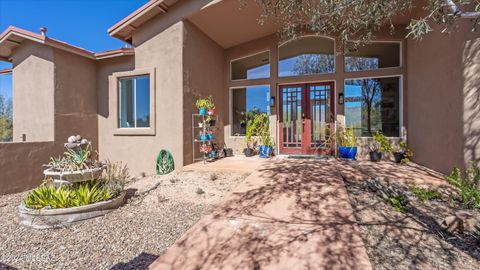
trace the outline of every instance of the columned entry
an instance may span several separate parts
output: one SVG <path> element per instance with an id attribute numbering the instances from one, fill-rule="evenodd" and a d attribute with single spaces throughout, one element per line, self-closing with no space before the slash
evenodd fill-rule
<path id="1" fill-rule="evenodd" d="M 280 154 L 299 154 L 316 155 L 329 154 L 333 153 L 334 141 L 333 135 L 335 118 L 334 113 L 335 109 L 334 96 L 334 82 L 322 82 L 318 83 L 287 85 L 281 85 L 279 91 L 280 96 L 279 113 L 279 122 Z"/>

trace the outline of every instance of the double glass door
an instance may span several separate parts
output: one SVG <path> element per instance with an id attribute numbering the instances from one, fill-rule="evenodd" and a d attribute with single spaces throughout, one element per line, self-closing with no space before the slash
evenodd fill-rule
<path id="1" fill-rule="evenodd" d="M 331 154 L 333 150 L 334 144 L 333 132 L 335 127 L 334 124 L 334 82 L 323 82 L 319 83 L 288 85 L 284 85 L 280 86 L 279 122 L 280 138 L 280 154 L 295 154 L 318 155 Z"/>

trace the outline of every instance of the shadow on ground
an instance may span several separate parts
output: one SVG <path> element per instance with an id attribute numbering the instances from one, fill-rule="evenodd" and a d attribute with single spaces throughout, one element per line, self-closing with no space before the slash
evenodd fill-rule
<path id="1" fill-rule="evenodd" d="M 142 253 L 130 261 L 126 263 L 118 263 L 110 268 L 110 270 L 137 270 L 148 269 L 148 266 L 154 262 L 158 257 L 158 256 L 152 254 L 146 253 Z"/>
<path id="2" fill-rule="evenodd" d="M 335 161 L 301 160 L 281 160 L 266 164 L 251 176 L 222 204 L 190 230 L 153 265 L 154 269 L 217 269 L 225 268 L 232 269 L 318 269 L 322 268 L 335 269 L 369 269 L 370 266 L 348 198 L 342 179 L 338 172 Z"/>
<path id="3" fill-rule="evenodd" d="M 452 188 L 448 186 L 442 175 L 414 164 L 407 166 L 403 166 L 390 163 L 367 163 L 345 162 L 340 163 L 342 173 L 362 234 L 370 258 L 375 268 L 387 268 L 404 269 L 408 268 L 421 269 L 431 268 L 440 269 L 480 269 L 480 249 L 476 244 L 474 238 L 468 235 L 451 235 L 440 224 L 441 220 L 459 210 L 454 208 L 446 201 L 435 201 L 421 202 L 417 200 L 412 200 L 405 213 L 396 212 L 380 198 L 368 189 L 363 180 L 375 177 L 382 177 L 387 182 L 405 190 L 411 185 L 421 185 L 441 191 L 446 197 L 452 192 Z"/>

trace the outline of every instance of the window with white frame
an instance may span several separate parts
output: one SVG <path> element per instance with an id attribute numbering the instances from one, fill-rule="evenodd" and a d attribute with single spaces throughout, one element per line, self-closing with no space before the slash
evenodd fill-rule
<path id="1" fill-rule="evenodd" d="M 400 137 L 400 120 L 401 108 L 400 104 L 401 96 L 400 81 L 401 77 L 387 77 L 383 78 L 368 78 L 345 80 L 345 116 L 346 126 L 354 128 L 357 136 L 370 137 L 376 131 L 381 131 L 386 137 Z"/>
<path id="2" fill-rule="evenodd" d="M 150 119 L 151 106 L 150 97 L 150 75 L 143 75 L 139 76 L 125 77 L 119 79 L 119 128 L 148 128 L 151 126 Z"/>
<path id="3" fill-rule="evenodd" d="M 267 85 L 263 86 L 250 86 L 231 89 L 231 111 L 232 121 L 231 136 L 246 136 L 247 124 L 249 120 L 253 120 L 254 115 L 263 113 L 270 114 L 270 87 Z"/>

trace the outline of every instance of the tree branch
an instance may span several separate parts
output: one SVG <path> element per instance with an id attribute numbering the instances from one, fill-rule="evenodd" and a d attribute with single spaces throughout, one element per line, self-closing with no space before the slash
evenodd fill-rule
<path id="1" fill-rule="evenodd" d="M 467 12 L 461 11 L 459 7 L 457 5 L 453 0 L 444 0 L 446 4 L 453 16 L 461 18 L 471 19 L 480 18 L 480 12 Z"/>

